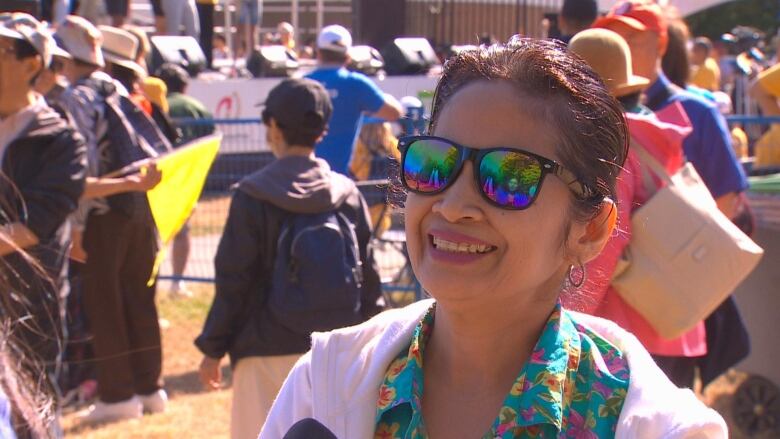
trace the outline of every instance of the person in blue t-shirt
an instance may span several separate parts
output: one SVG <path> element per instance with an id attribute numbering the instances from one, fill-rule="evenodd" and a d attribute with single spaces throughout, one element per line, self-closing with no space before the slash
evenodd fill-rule
<path id="1" fill-rule="evenodd" d="M 326 136 L 317 147 L 316 154 L 328 162 L 332 170 L 344 174 L 348 174 L 348 168 L 352 155 L 354 142 L 358 133 L 363 113 L 372 113 L 377 117 L 389 121 L 396 121 L 402 114 L 401 104 L 392 96 L 384 94 L 368 77 L 360 73 L 348 71 L 345 67 L 349 60 L 348 50 L 352 44 L 352 38 L 348 30 L 338 24 L 322 28 L 317 40 L 318 69 L 306 76 L 321 83 L 329 92 L 334 109 L 328 132 Z"/>

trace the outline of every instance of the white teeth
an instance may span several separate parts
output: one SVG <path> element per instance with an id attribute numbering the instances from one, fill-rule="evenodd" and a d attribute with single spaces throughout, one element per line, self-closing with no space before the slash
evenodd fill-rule
<path id="1" fill-rule="evenodd" d="M 472 253 L 485 253 L 492 250 L 494 247 L 483 244 L 474 244 L 451 242 L 437 237 L 433 237 L 433 244 L 437 249 L 451 252 Z"/>

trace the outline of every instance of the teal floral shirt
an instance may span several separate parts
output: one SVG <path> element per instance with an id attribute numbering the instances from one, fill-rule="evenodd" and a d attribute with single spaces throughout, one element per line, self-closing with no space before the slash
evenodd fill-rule
<path id="1" fill-rule="evenodd" d="M 558 304 L 549 318 L 529 359 L 516 379 L 489 431 L 484 432 L 483 438 L 602 438 L 613 437 L 628 388 L 629 372 L 627 361 L 621 351 L 597 334 L 576 322 L 575 317 Z M 421 403 L 423 392 L 423 354 L 433 326 L 435 311 L 435 303 L 428 311 L 416 328 L 409 348 L 401 352 L 389 366 L 380 389 L 377 405 L 375 439 L 414 438 L 427 438 L 422 415 Z"/>

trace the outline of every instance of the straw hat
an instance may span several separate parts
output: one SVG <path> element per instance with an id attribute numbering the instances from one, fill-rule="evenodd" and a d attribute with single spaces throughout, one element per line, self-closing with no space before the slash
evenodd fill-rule
<path id="1" fill-rule="evenodd" d="M 605 29 L 588 29 L 575 35 L 569 45 L 569 49 L 584 59 L 603 80 L 611 94 L 616 97 L 624 96 L 644 89 L 648 86 L 650 81 L 646 78 L 633 74 L 631 52 L 626 42 L 618 33 Z"/>
<path id="2" fill-rule="evenodd" d="M 131 33 L 123 29 L 115 27 L 100 25 L 98 27 L 103 36 L 102 52 L 105 60 L 117 65 L 127 68 L 136 72 L 140 78 L 145 78 L 147 74 L 146 70 L 135 61 L 139 43 L 138 39 Z"/>

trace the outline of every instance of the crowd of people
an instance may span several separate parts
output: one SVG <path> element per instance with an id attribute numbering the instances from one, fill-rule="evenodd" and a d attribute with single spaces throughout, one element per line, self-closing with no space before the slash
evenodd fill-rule
<path id="1" fill-rule="evenodd" d="M 58 422 L 52 421 L 68 391 L 83 384 L 85 363 L 92 369 L 85 377 L 96 379 L 99 401 L 84 414 L 84 421 L 100 421 L 122 413 L 158 412 L 164 410 L 167 397 L 161 384 L 162 362 L 160 335 L 155 303 L 155 284 L 147 284 L 157 252 L 157 235 L 145 192 L 155 187 L 162 177 L 153 160 L 179 143 L 180 134 L 168 118 L 167 84 L 149 77 L 142 57 L 149 44 L 130 31 L 110 26 L 97 27 L 82 17 L 69 16 L 54 30 L 25 13 L 3 13 L 0 20 L 3 49 L 1 77 L 3 176 L 3 280 L 7 296 L 17 298 L 2 308 L 4 323 L 3 344 L 15 358 L 4 363 L 9 370 L 18 365 L 21 376 L 33 377 L 37 392 L 53 398 L 45 413 L 11 411 L 17 434 L 37 436 L 57 436 Z M 63 363 L 62 355 L 85 355 L 85 351 L 67 343 L 70 328 L 89 339 L 90 358 L 67 357 Z M 170 108 L 178 108 L 182 87 L 162 71 L 172 85 Z M 29 407 L 29 403 L 15 398 L 10 407 Z"/>
<path id="2" fill-rule="evenodd" d="M 166 411 L 167 395 L 163 387 L 160 330 L 155 300 L 156 284 L 147 282 L 159 247 L 155 226 L 145 194 L 163 178 L 154 160 L 175 147 L 213 132 L 213 124 L 175 127 L 170 118 L 211 119 L 208 110 L 186 93 L 190 75 L 180 66 L 166 63 L 151 76 L 146 64 L 149 45 L 146 34 L 135 27 L 96 26 L 84 17 L 69 15 L 55 27 L 24 13 L 4 13 L 0 18 L 2 106 L 3 198 L 3 283 L 12 298 L 2 309 L 9 359 L 2 364 L 9 370 L 3 391 L 13 417 L 9 420 L 18 435 L 58 436 L 57 413 L 71 392 L 95 388 L 96 403 L 78 415 L 80 422 L 93 424 Z M 332 171 L 330 164 L 346 174 L 351 154 L 342 147 L 356 137 L 363 111 L 392 122 L 401 116 L 401 105 L 364 76 L 345 71 L 352 36 L 341 26 L 324 27 L 319 39 L 321 66 L 313 72 L 330 90 L 310 79 L 282 83 L 267 99 L 263 113 L 270 147 L 280 160 L 240 183 L 215 263 L 220 281 L 214 305 L 197 344 L 206 355 L 200 372 L 215 382 L 220 357 L 230 352 L 234 364 L 240 364 L 234 379 L 247 379 L 246 392 L 237 392 L 235 408 L 262 405 L 267 411 L 285 373 L 308 345 L 308 333 L 269 323 L 282 338 L 263 341 L 234 329 L 264 313 L 258 295 L 264 287 L 247 281 L 274 264 L 272 259 L 256 260 L 248 256 L 256 252 L 268 255 L 290 213 L 309 214 L 338 210 L 338 216 L 327 218 L 345 234 L 355 234 L 341 249 L 344 268 L 355 276 L 352 286 L 358 293 L 342 306 L 353 312 L 318 329 L 330 329 L 359 322 L 381 310 L 379 279 L 368 243 L 373 229 L 366 202 L 351 179 Z M 183 275 L 190 248 L 186 224 L 173 241 L 173 273 Z M 234 416 L 233 430 L 240 436 L 258 432 L 263 420 L 249 410 Z M 190 295 L 182 281 L 173 283 L 172 298 Z M 268 240 L 248 244 L 246 233 L 265 233 Z M 13 372 L 18 372 L 20 384 L 35 386 L 17 391 Z M 317 152 L 329 161 L 312 156 L 315 143 L 326 145 Z M 280 352 L 294 354 L 281 363 L 274 356 Z M 264 378 L 268 363 L 275 364 L 275 374 Z M 42 404 L 37 396 L 49 396 L 51 404 Z M 245 338 L 241 348 L 235 345 L 234 337 Z M 278 189 L 269 192 L 268 181 Z"/>
<path id="3" fill-rule="evenodd" d="M 215 296 L 195 345 L 203 355 L 198 371 L 205 389 L 221 389 L 221 360 L 228 355 L 233 372 L 230 436 L 280 438 L 292 428 L 329 429 L 338 437 L 674 437 L 727 437 L 725 422 L 691 393 L 696 377 L 705 386 L 749 354 L 749 337 L 732 297 L 674 338 L 665 337 L 649 317 L 629 304 L 615 283 L 632 240 L 631 218 L 664 184 L 657 172 L 674 174 L 688 161 L 697 171 L 721 213 L 749 234 L 753 223 L 744 193 L 748 185 L 741 161 L 750 137 L 728 128 L 722 114 L 755 104 L 767 115 L 780 115 L 780 68 L 761 69 L 758 54 L 733 35 L 739 54 L 716 56 L 719 45 L 703 37 L 691 38 L 683 20 L 651 0 L 622 0 L 601 17 L 594 0 L 564 0 L 558 39 L 515 38 L 459 51 L 446 61 L 434 96 L 427 134 L 396 138 L 389 124 L 403 117 L 404 107 L 367 77 L 347 69 L 353 36 L 341 25 L 324 26 L 315 42 L 317 66 L 307 77 L 281 80 L 261 104 L 267 144 L 276 160 L 237 182 L 215 258 Z M 160 245 L 146 194 L 164 178 L 154 160 L 187 142 L 213 133 L 213 124 L 177 127 L 170 118 L 212 119 L 206 107 L 186 94 L 190 75 L 180 66 L 169 63 L 150 73 L 145 60 L 151 49 L 146 32 L 125 24 L 129 2 L 108 2 L 112 25 L 96 25 L 82 15 L 57 15 L 64 2 L 47 2 L 48 24 L 26 13 L 0 13 L 0 287 L 0 415 L 2 437 L 60 437 L 58 414 L 70 391 L 96 383 L 95 403 L 79 414 L 79 423 L 98 424 L 165 412 L 168 401 L 162 378 L 162 350 L 155 284 L 148 281 Z M 387 198 L 365 199 L 354 181 L 384 178 L 390 171 L 407 194 L 404 206 L 407 251 L 415 276 L 432 299 L 386 312 L 370 238 L 388 228 Z M 158 29 L 208 38 L 208 53 L 227 55 L 224 42 L 210 34 L 214 0 L 153 0 Z M 253 47 L 262 2 L 241 2 L 246 47 Z M 187 225 L 173 241 L 173 273 L 182 278 L 190 249 Z M 770 166 L 778 156 L 773 128 L 756 143 L 756 166 Z M 278 27 L 278 43 L 295 50 L 294 29 L 285 22 Z M 173 283 L 172 298 L 190 295 L 184 282 Z M 82 0 L 76 8 L 93 8 L 95 2 Z"/>
<path id="4" fill-rule="evenodd" d="M 302 59 L 316 59 L 314 40 L 296 43 L 295 28 L 288 22 L 278 23 L 275 30 L 262 29 L 263 0 L 237 0 L 232 3 L 235 9 L 235 33 L 230 32 L 230 42 L 225 35 L 214 32 L 215 26 L 214 18 L 218 0 L 149 0 L 154 21 L 152 26 L 154 35 L 191 36 L 197 40 L 206 58 L 207 67 L 212 67 L 214 60 L 219 60 L 248 57 L 257 45 L 282 45 L 293 55 Z M 94 23 L 105 23 L 120 28 L 131 23 L 131 0 L 30 0 L 31 9 L 40 11 L 41 20 L 56 24 L 61 23 L 68 14 L 76 14 L 84 17 Z"/>

